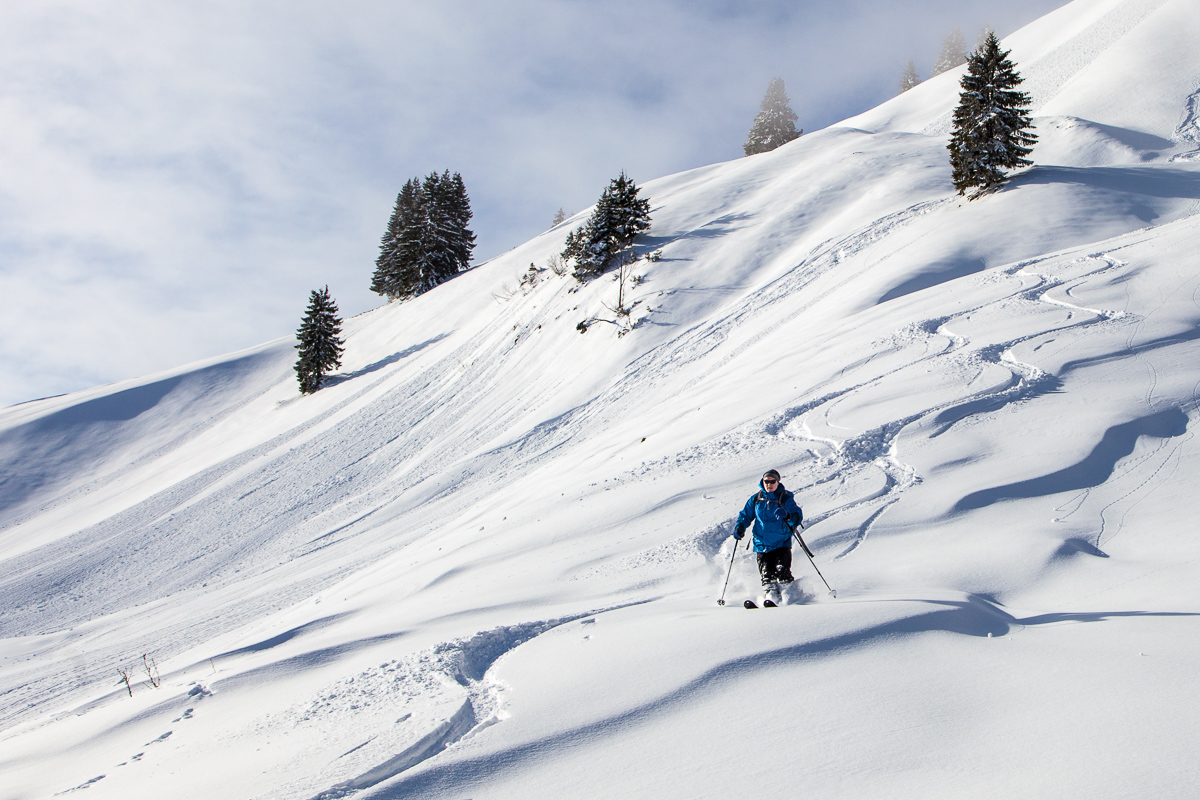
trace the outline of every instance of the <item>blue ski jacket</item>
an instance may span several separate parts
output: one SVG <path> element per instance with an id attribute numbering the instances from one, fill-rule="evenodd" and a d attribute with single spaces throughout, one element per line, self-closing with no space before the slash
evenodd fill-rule
<path id="1" fill-rule="evenodd" d="M 774 492 L 767 492 L 760 481 L 760 492 L 750 497 L 738 517 L 734 537 L 740 541 L 746 529 L 753 523 L 753 538 L 754 550 L 760 553 L 791 546 L 792 538 L 792 529 L 802 522 L 802 510 L 796 503 L 793 495 L 780 483 Z"/>

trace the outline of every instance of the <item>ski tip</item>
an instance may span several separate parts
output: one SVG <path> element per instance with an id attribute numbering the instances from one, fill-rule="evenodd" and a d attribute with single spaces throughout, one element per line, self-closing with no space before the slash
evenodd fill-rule
<path id="1" fill-rule="evenodd" d="M 744 603 L 744 608 L 749 609 L 755 609 L 759 607 L 751 600 L 746 600 Z"/>

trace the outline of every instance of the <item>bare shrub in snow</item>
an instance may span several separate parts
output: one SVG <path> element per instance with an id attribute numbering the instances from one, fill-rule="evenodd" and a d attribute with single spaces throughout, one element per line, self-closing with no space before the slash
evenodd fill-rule
<path id="1" fill-rule="evenodd" d="M 158 667 L 154 659 L 147 654 L 143 654 L 143 666 L 148 681 L 152 687 L 157 688 L 161 685 L 161 678 Z"/>
<path id="2" fill-rule="evenodd" d="M 118 674 L 126 689 L 130 697 L 133 697 L 131 685 L 130 670 L 126 667 L 118 667 L 117 670 Z"/>

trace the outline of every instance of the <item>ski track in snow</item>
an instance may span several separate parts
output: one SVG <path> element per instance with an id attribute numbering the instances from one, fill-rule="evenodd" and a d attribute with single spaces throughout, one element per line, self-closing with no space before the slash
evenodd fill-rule
<path id="1" fill-rule="evenodd" d="M 1137 356 L 1133 343 L 1144 320 L 1120 310 L 1088 307 L 1054 295 L 1059 289 L 1066 298 L 1089 281 L 1129 266 L 1110 254 L 1144 238 L 1150 228 L 1119 236 L 1098 251 L 1091 245 L 1020 262 L 1015 266 L 996 268 L 993 273 L 1032 278 L 1035 283 L 947 317 L 926 320 L 882 345 L 910 340 L 913 335 L 945 337 L 950 346 L 929 348 L 924 356 L 765 419 L 753 421 L 717 439 L 631 471 L 630 479 L 666 469 L 683 467 L 694 461 L 701 465 L 737 452 L 761 453 L 772 448 L 762 442 L 783 438 L 798 450 L 824 446 L 832 452 L 823 459 L 810 458 L 788 465 L 809 477 L 791 489 L 803 495 L 832 482 L 843 482 L 864 469 L 877 469 L 884 478 L 883 487 L 808 518 L 809 526 L 862 510 L 869 513 L 865 520 L 846 530 L 825 534 L 809 543 L 819 550 L 834 546 L 842 548 L 832 558 L 840 561 L 863 544 L 870 530 L 905 490 L 921 480 L 914 469 L 900 459 L 895 440 L 910 426 L 933 416 L 938 427 L 931 435 L 940 436 L 959 423 L 1056 389 L 1059 378 L 1015 357 L 1014 348 L 1053 334 L 1100 324 L 1133 324 L 1126 341 L 1126 351 Z M 818 411 L 828 419 L 840 402 L 917 365 L 960 358 L 965 350 L 970 361 L 999 365 L 1012 372 L 1013 382 L 998 389 L 956 399 L 886 423 L 847 440 L 814 437 L 802 420 Z M 1019 337 L 970 349 L 971 340 L 952 331 L 953 321 L 1013 301 L 1034 302 L 1071 310 L 1067 324 L 1050 325 Z M 1109 504 L 1113 506 L 1154 484 L 1162 465 L 1158 465 L 1134 487 Z M 688 539 L 714 559 L 718 554 L 711 530 Z M 1040 264 L 1076 267 L 1068 278 L 1033 269 Z M 1146 459 L 1123 463 L 1116 479 L 1139 468 Z M 1100 528 L 1095 541 L 1103 540 L 1109 506 L 1099 510 Z M 1160 448 L 1173 452 L 1191 437 L 1183 440 L 1161 440 Z M 726 536 L 733 526 L 732 518 L 714 530 Z M 867 367 L 878 351 L 856 367 Z M 784 433 L 796 422 L 796 433 Z M 707 547 L 698 546 L 699 541 L 711 542 Z M 1153 377 L 1147 391 L 1153 393 Z"/>
<path id="2" fill-rule="evenodd" d="M 453 356 L 392 389 L 389 372 L 326 414 L 132 508 L 59 545 L 60 557 L 47 559 L 43 551 L 26 557 L 42 571 L 58 561 L 72 571 L 55 580 L 59 604 L 73 601 L 93 614 L 125 603 L 118 574 L 109 579 L 104 599 L 70 591 L 85 574 L 74 557 L 81 551 L 112 552 L 89 569 L 105 569 L 121 553 L 121 567 L 138 575 L 139 550 L 122 546 L 140 528 L 176 545 L 174 579 L 159 590 L 164 597 L 204 582 L 237 586 L 238 577 L 211 568 L 224 562 L 250 574 L 303 560 L 318 549 L 349 546 L 365 522 L 386 506 L 387 500 L 419 487 L 437 468 L 421 452 L 444 408 L 415 400 L 417 386 L 443 382 L 456 397 L 478 393 L 504 369 L 505 361 L 481 366 L 478 354 L 491 345 L 486 333 L 458 347 Z M 939 426 L 934 437 L 966 420 L 1054 388 L 1057 379 L 1012 356 L 1013 347 L 1066 328 L 1135 321 L 1123 312 L 1092 308 L 1050 294 L 1062 288 L 1066 297 L 1089 279 L 1126 265 L 1106 255 L 1120 246 L 1079 257 L 1059 253 L 990 272 L 1036 280 L 977 307 L 918 323 L 885 341 L 860 364 L 844 369 L 839 379 L 869 368 L 880 352 L 924 342 L 921 356 L 741 427 L 717 439 L 630 471 L 624 479 L 633 480 L 653 469 L 681 469 L 726 458 L 740 449 L 749 458 L 782 445 L 801 455 L 792 465 L 804 479 L 792 489 L 802 493 L 864 480 L 863 472 L 875 471 L 883 484 L 808 518 L 809 526 L 865 513 L 863 520 L 834 532 L 814 531 L 809 542 L 819 553 L 836 547 L 835 560 L 846 558 L 859 548 L 886 512 L 921 477 L 901 459 L 895 441 L 910 425 L 932 417 Z M 497 409 L 489 429 L 467 431 L 447 458 L 465 458 L 463 476 L 484 470 L 506 478 L 531 471 L 565 442 L 607 423 L 631 393 L 647 393 L 677 370 L 717 349 L 740 323 L 806 286 L 851 253 L 863 250 L 889 230 L 940 205 L 942 201 L 916 206 L 821 248 L 802 264 L 746 299 L 710 327 L 698 328 L 643 357 L 623 379 L 588 403 L 542 425 L 512 443 L 471 457 L 471 451 L 506 428 L 517 409 Z M 1013 382 L 997 390 L 957 398 L 884 423 L 844 440 L 813 436 L 806 421 L 815 413 L 830 421 L 839 403 L 912 367 L 956 360 L 1001 365 L 1013 373 Z M 93 652 L 86 668 L 98 676 L 136 651 L 174 652 L 319 591 L 342 574 L 313 568 L 310 576 L 253 599 L 235 592 L 221 611 L 182 630 L 151 626 L 137 639 Z M 1071 310 L 1078 318 L 1009 340 L 974 347 L 968 338 L 954 332 L 954 321 L 996 304 L 1034 302 Z M 239 511 L 237 542 L 173 542 L 172 530 L 221 529 L 218 519 L 240 498 L 266 491 L 280 499 L 257 507 L 285 511 L 258 520 Z M 714 558 L 732 523 L 727 521 L 697 535 L 603 567 L 606 573 L 700 553 Z M 1 719 L 16 720 L 60 693 L 63 674 L 38 674 L 4 700 Z M 21 597 L 36 604 L 24 608 L 30 619 L 46 618 L 45 595 L 29 584 L 28 595 L 19 590 L 19 581 L 43 577 L 22 574 L 18 558 L 3 590 L 17 601 L 0 619 L 12 632 L 23 630 Z M 425 510 L 404 510 L 429 523 L 449 508 L 469 506 L 475 497 L 460 481 L 458 490 L 430 492 Z M 321 422 L 377 389 L 381 395 L 347 417 L 340 435 L 309 432 Z M 1033 270 L 1038 265 L 1080 263 L 1098 262 L 1095 268 L 1064 280 Z M 416 538 L 414 534 L 380 548 L 367 545 L 351 569 Z M 1111 507 L 1148 486 L 1163 468 L 1161 463 L 1142 482 L 1100 511 L 1104 521 Z M 716 359 L 713 371 L 753 345 L 753 340 Z M 296 489 L 312 480 L 320 489 L 302 500 Z M 355 440 L 385 444 L 363 451 L 347 444 Z M 181 568 L 190 563 L 206 565 L 193 574 Z M 390 452 L 403 430 L 407 445 Z M 222 546 L 229 549 L 219 562 L 212 557 Z M 193 515 L 217 515 L 207 524 Z M 1095 546 L 1105 538 L 1103 522 Z"/>
<path id="3" fill-rule="evenodd" d="M 1176 471 L 1182 449 L 1195 436 L 1194 431 L 1190 429 L 1181 437 L 1159 439 L 1159 444 L 1138 458 L 1129 458 L 1121 463 L 1108 484 L 1115 486 L 1133 482 L 1129 488 L 1122 488 L 1122 492 L 1098 510 L 1099 525 L 1091 544 L 1102 552 L 1102 545 L 1118 535 L 1123 525 L 1123 520 L 1152 487 L 1168 479 Z M 1157 411 L 1154 396 L 1159 379 L 1156 367 L 1136 348 L 1136 340 L 1146 324 L 1158 310 L 1165 306 L 1180 286 L 1163 295 L 1161 288 L 1159 304 L 1136 320 L 1125 341 L 1126 350 L 1147 370 L 1148 378 L 1145 401 L 1149 411 Z M 1111 250 L 1090 256 L 1105 260 L 1112 269 L 1125 268 L 1129 265 L 1110 256 Z M 1065 521 L 1081 508 L 1090 490 L 1085 490 L 1076 501 L 1070 501 L 1076 507 L 1054 521 L 1059 522 Z M 1110 512 L 1122 505 L 1114 530 L 1110 532 Z M 1190 409 L 1200 408 L 1194 390 Z M 1198 286 L 1191 295 L 1192 304 L 1197 306 Z M 1144 477 L 1125 480 L 1126 476 L 1135 476 L 1144 472 Z M 1095 313 L 1106 313 L 1096 310 L 1086 309 Z M 1168 469 L 1166 476 L 1159 474 Z M 1120 316 L 1107 311 L 1113 317 Z"/>
<path id="4" fill-rule="evenodd" d="M 1121 311 L 1088 307 L 1050 296 L 1052 290 L 1062 287 L 1067 296 L 1089 279 L 1130 267 L 1127 262 L 1114 258 L 1111 254 L 1144 239 L 1152 229 L 1146 228 L 1115 238 L 1106 249 L 1091 253 L 1076 262 L 1099 261 L 1103 266 L 1066 280 L 1032 270 L 1034 264 L 1065 259 L 1061 254 L 1019 264 L 1013 273 L 1034 276 L 1040 283 L 1025 293 L 1032 299 L 1093 315 L 1092 319 L 1068 327 L 1096 324 L 1111 320 L 1127 319 L 1131 323 L 1124 350 L 1147 368 L 1146 404 L 1151 411 L 1156 410 L 1153 398 L 1158 379 L 1154 365 L 1144 358 L 1134 343 L 1140 331 L 1154 313 L 1153 309 L 1141 317 Z M 1119 532 L 1121 524 L 1119 519 L 1116 532 L 1109 533 L 1109 512 L 1120 505 L 1125 505 L 1121 512 L 1122 520 L 1142 498 L 1127 502 L 1141 494 L 1143 498 L 1155 486 L 1167 479 L 1177 466 L 1178 456 L 1185 444 L 1195 435 L 1190 429 L 1182 437 L 1157 439 L 1160 443 L 1139 457 L 1124 459 L 1115 466 L 1114 474 L 1104 483 L 1109 486 L 1134 483 L 1096 511 L 1098 526 L 1091 543 L 1099 553 L 1101 545 Z M 1035 384 L 1048 377 L 1034 365 L 1020 362 L 1010 356 L 1006 359 L 1019 381 L 1013 391 L 1018 397 L 1029 396 Z M 1071 509 L 1055 518 L 1053 522 L 1066 522 L 1082 508 L 1092 490 L 1085 489 L 1057 510 Z M 1015 345 L 1042 337 L 1047 331 L 1009 342 L 1005 350 L 1006 357 Z M 1190 409 L 1197 408 L 1197 396 L 1194 390 Z M 1168 298 L 1162 297 L 1158 309 L 1164 306 Z M 1159 474 L 1169 467 L 1168 476 Z M 1192 297 L 1195 305 L 1197 296 L 1194 291 Z"/>
<path id="5" fill-rule="evenodd" d="M 392 659 L 327 686 L 310 699 L 295 705 L 264 724 L 282 733 L 309 728 L 319 730 L 331 728 L 329 717 L 357 717 L 358 738 L 365 738 L 315 775 L 307 773 L 271 796 L 289 797 L 318 781 L 329 783 L 331 774 L 347 776 L 314 796 L 314 800 L 326 800 L 348 796 L 392 777 L 441 752 L 478 726 L 494 724 L 500 714 L 499 686 L 486 680 L 488 670 L 500 656 L 543 632 L 578 617 L 497 628 L 463 640 L 444 643 L 400 659 Z M 453 710 L 448 716 L 428 718 L 431 705 L 435 714 L 441 708 Z"/>
<path id="6" fill-rule="evenodd" d="M 321 717 L 331 714 L 355 714 L 382 702 L 386 707 L 385 716 L 392 716 L 414 699 L 428 705 L 430 696 L 448 693 L 465 696 L 452 715 L 438 722 L 412 742 L 380 762 L 314 796 L 312 800 L 329 800 L 348 796 L 389 779 L 417 765 L 479 731 L 501 721 L 505 715 L 502 684 L 489 673 L 499 659 L 534 638 L 557 627 L 580 620 L 590 621 L 596 616 L 625 605 L 543 621 L 500 627 L 468 638 L 442 644 L 401 659 L 394 659 L 331 685 L 307 703 L 293 707 L 274 723 L 286 729 L 306 723 L 320 726 Z M 343 757 L 373 744 L 372 755 L 390 746 L 388 733 L 396 729 L 387 725 Z M 411 740 L 411 735 L 397 740 L 401 743 Z"/>
<path id="7" fill-rule="evenodd" d="M 778 324 L 795 319 L 822 300 L 825 293 L 794 301 L 812 283 L 913 220 L 956 201 L 943 199 L 916 204 L 816 247 L 799 265 L 743 299 L 715 321 L 692 329 L 636 359 L 622 377 L 587 402 L 536 427 L 510 443 L 479 452 L 479 443 L 493 441 L 531 408 L 514 400 L 449 440 L 442 436 L 458 405 L 479 401 L 520 355 L 521 335 L 502 345 L 512 331 L 486 330 L 462 342 L 452 353 L 400 384 L 393 380 L 396 364 L 335 408 L 239 456 L 219 464 L 72 537 L 13 560 L 0 587 L 13 604 L 0 614 L 0 633 L 34 633 L 73 624 L 127 606 L 131 597 L 146 598 L 145 588 L 121 576 L 145 574 L 151 563 L 164 575 L 154 594 L 163 598 L 202 586 L 229 586 L 235 591 L 222 609 L 185 631 L 150 628 L 136 643 L 119 645 L 93 660 L 96 675 L 134 651 L 173 652 L 317 592 L 344 573 L 418 538 L 449 510 L 470 507 L 489 490 L 472 490 L 470 477 L 477 473 L 508 481 L 535 470 L 565 444 L 603 430 L 619 417 L 625 404 L 650 395 L 679 372 L 714 354 L 702 374 L 714 373 L 762 341 L 766 331 L 717 353 L 740 324 L 765 314 L 785 299 L 794 304 Z M 970 343 L 953 332 L 953 321 L 978 309 L 920 323 L 905 335 L 926 341 L 926 355 L 727 434 L 720 439 L 630 472 L 633 479 L 651 468 L 677 468 L 742 451 L 748 458 L 782 442 L 806 453 L 801 468 L 809 473 L 817 461 L 806 447 L 825 452 L 825 464 L 794 490 L 850 480 L 855 472 L 873 468 L 883 475 L 884 487 L 811 517 L 812 524 L 864 510 L 868 517 L 847 531 L 823 537 L 845 557 L 860 546 L 888 506 L 920 477 L 900 459 L 894 441 L 909 425 L 928 416 L 976 402 L 962 416 L 943 422 L 939 434 L 966 417 L 1032 396 L 1053 386 L 1053 378 L 1010 357 L 1011 348 L 1048 331 L 977 349 L 968 357 L 1012 369 L 1015 383 L 1001 390 L 927 409 L 839 441 L 797 433 L 808 414 L 821 412 L 831 424 L 839 402 L 920 363 L 957 358 Z M 30 676 L 29 683 L 0 706 L 0 720 L 10 719 L 55 694 L 60 675 Z M 1118 319 L 1119 313 L 1087 308 L 1048 294 L 1061 283 L 1030 272 L 1036 258 L 1010 272 L 1035 276 L 1040 285 L 1024 290 L 1027 297 L 1092 315 L 1075 325 Z M 306 577 L 251 599 L 236 591 L 238 584 L 266 569 L 306 570 Z M 553 306 L 544 294 L 565 292 L 562 282 L 547 281 L 537 288 L 542 308 L 512 326 L 524 334 L 547 322 Z M 332 548 L 345 555 L 351 546 L 361 552 L 336 570 L 324 570 L 310 557 Z M 453 489 L 421 486 L 448 462 L 463 464 Z M 382 542 L 376 532 L 361 542 L 363 532 L 378 531 L 403 512 L 409 534 Z M 340 415 L 339 427 L 314 433 L 321 423 Z M 221 531 L 216 538 L 191 538 L 195 530 Z M 425 451 L 436 436 L 444 445 L 435 453 Z M 150 536 L 154 547 L 132 545 Z M 392 498 L 416 496 L 399 507 Z M 501 358 L 482 357 L 499 349 Z M 254 494 L 256 503 L 239 503 Z"/>
<path id="8" fill-rule="evenodd" d="M 312 785 L 331 782 L 331 776 L 344 776 L 313 796 L 313 800 L 329 800 L 350 796 L 396 776 L 504 719 L 504 685 L 492 675 L 492 669 L 503 656 L 544 633 L 574 621 L 592 622 L 597 615 L 638 604 L 634 602 L 551 619 L 494 628 L 460 639 L 444 642 L 400 658 L 394 658 L 331 683 L 288 708 L 254 721 L 250 729 L 232 733 L 233 739 L 308 736 L 324 739 L 322 750 L 329 752 L 335 745 L 327 738 L 337 732 L 347 739 L 345 751 L 328 763 L 307 758 L 288 767 L 289 779 L 262 799 L 302 797 Z M 212 694 L 251 685 L 261 677 L 254 670 L 215 681 L 210 688 L 196 683 L 184 701 L 195 703 Z M 110 771 L 138 763 L 146 753 L 142 751 L 113 766 Z M 171 722 L 177 724 L 193 718 L 197 707 L 192 705 Z M 107 775 L 102 775 L 58 794 L 65 794 L 89 787 Z M 171 737 L 172 729 L 142 746 L 150 747 Z M 166 701 L 161 707 L 179 704 L 177 698 Z M 348 727 L 341 723 L 353 717 L 355 725 Z"/>
<path id="9" fill-rule="evenodd" d="M 254 721 L 251 728 L 232 733 L 235 742 L 243 738 L 285 739 L 289 736 L 322 738 L 325 753 L 335 746 L 328 738 L 333 729 L 355 740 L 346 742 L 347 750 L 327 763 L 307 757 L 288 767 L 289 780 L 262 797 L 266 800 L 301 797 L 315 784 L 330 783 L 330 776 L 345 776 L 314 796 L 312 800 L 330 800 L 352 795 L 398 775 L 504 719 L 504 685 L 492 676 L 492 667 L 505 655 L 541 634 L 574 621 L 592 622 L 597 615 L 638 604 L 634 602 L 538 621 L 497 627 L 390 660 L 335 681 L 288 708 Z M 175 725 L 192 719 L 201 699 L 260 679 L 253 671 L 213 682 L 211 689 L 197 683 L 182 701 L 193 703 L 171 722 Z M 359 722 L 350 730 L 327 727 L 331 719 L 353 717 Z M 144 749 L 111 768 L 109 772 L 139 763 L 145 755 Z M 55 795 L 70 794 L 100 781 L 106 773 Z M 171 737 L 173 729 L 142 745 L 148 748 Z M 152 711 L 180 704 L 180 698 L 170 698 Z"/>
<path id="10" fill-rule="evenodd" d="M 493 345 L 494 334 L 484 333 L 463 344 L 449 357 L 348 415 L 337 428 L 310 436 L 312 430 L 388 382 L 386 374 L 338 406 L 244 454 L 228 460 L 78 534 L 12 560 L 0 587 L 12 604 L 0 613 L 0 635 L 37 633 L 75 624 L 129 605 L 131 597 L 145 598 L 145 587 L 121 576 L 161 573 L 155 596 L 166 598 L 197 587 L 232 586 L 236 592 L 220 611 L 203 615 L 185 628 L 148 628 L 135 639 L 89 655 L 86 678 L 94 680 L 135 652 L 173 653 L 318 592 L 353 569 L 380 557 L 368 543 L 350 564 L 324 569 L 310 557 L 319 549 L 339 545 L 343 554 L 366 520 L 394 499 L 417 487 L 447 462 L 463 457 L 529 411 L 529 404 L 494 409 L 487 428 L 469 430 L 436 453 L 425 453 L 428 443 L 444 432 L 439 426 L 463 402 L 479 396 L 508 367 L 505 358 L 490 363 L 478 356 Z M 384 544 L 391 551 L 419 537 L 433 522 L 458 508 L 469 508 L 479 494 L 461 486 L 457 492 L 436 492 L 420 507 L 406 508 L 418 531 Z M 31 673 L 27 683 L 0 705 L 0 723 L 28 713 L 61 691 L 62 675 Z M 257 574 L 278 567 L 307 569 L 310 574 L 269 592 L 247 594 L 235 590 Z M 485 454 L 476 469 L 501 470 L 527 456 L 521 446 Z M 195 530 L 222 532 L 216 539 L 189 536 Z M 447 386 L 443 393 L 420 391 L 435 383 Z M 150 536 L 154 547 L 133 544 Z M 257 493 L 255 504 L 238 502 Z"/>

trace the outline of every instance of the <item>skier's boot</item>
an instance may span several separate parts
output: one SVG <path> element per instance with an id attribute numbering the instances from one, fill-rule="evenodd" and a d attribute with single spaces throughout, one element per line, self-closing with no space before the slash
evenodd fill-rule
<path id="1" fill-rule="evenodd" d="M 772 582 L 764 587 L 765 591 L 763 597 L 763 607 L 768 608 L 774 608 L 781 604 L 781 593 L 777 582 Z"/>

